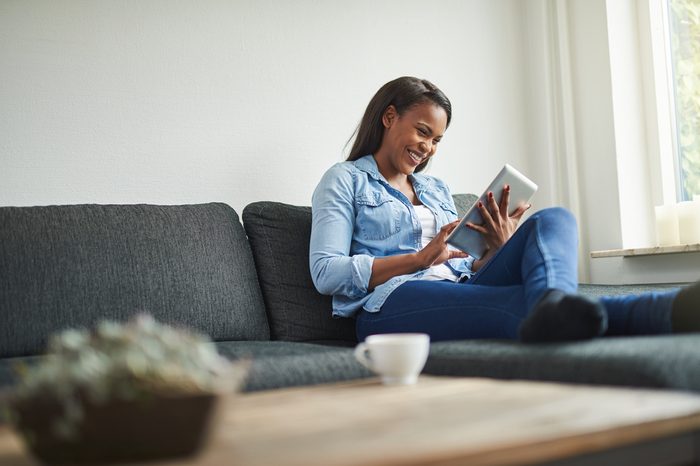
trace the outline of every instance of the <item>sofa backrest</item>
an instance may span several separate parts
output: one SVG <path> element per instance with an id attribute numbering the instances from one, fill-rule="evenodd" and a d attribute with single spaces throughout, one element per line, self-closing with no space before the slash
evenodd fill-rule
<path id="1" fill-rule="evenodd" d="M 272 339 L 291 341 L 302 341 L 349 345 L 356 344 L 355 323 L 353 319 L 333 319 L 331 297 L 322 295 L 314 288 L 309 267 L 309 245 L 311 226 L 311 208 L 291 205 L 275 202 L 256 202 L 246 206 L 242 214 L 243 223 L 251 245 L 266 306 Z M 462 216 L 477 198 L 471 194 L 458 194 L 453 196 L 458 211 Z"/>
<path id="2" fill-rule="evenodd" d="M 455 194 L 452 196 L 455 203 L 459 217 L 465 215 L 469 208 L 475 203 L 479 196 L 469 193 L 462 193 L 460 194 Z"/>
<path id="3" fill-rule="evenodd" d="M 269 327 L 249 245 L 237 215 L 231 207 L 220 203 L 173 206 L 143 205 L 80 205 L 33 207 L 0 207 L 0 357 L 34 354 L 44 351 L 48 335 L 59 329 L 91 326 L 102 318 L 122 321 L 136 313 L 147 312 L 160 321 L 194 328 L 217 340 L 252 340 L 269 339 Z"/>
<path id="4" fill-rule="evenodd" d="M 332 305 L 330 296 L 321 295 L 314 287 L 309 268 L 309 243 L 311 227 L 311 207 L 263 201 L 250 204 L 242 211 L 243 223 L 253 252 L 260 284 L 265 301 L 272 340 L 301 341 L 346 345 L 356 344 L 354 321 L 349 319 L 334 319 L 331 315 Z"/>

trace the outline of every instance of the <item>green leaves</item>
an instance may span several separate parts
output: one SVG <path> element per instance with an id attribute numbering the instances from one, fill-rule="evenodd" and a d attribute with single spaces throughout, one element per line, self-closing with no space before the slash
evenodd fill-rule
<path id="1" fill-rule="evenodd" d="M 676 115 L 678 131 L 678 143 L 682 189 L 684 193 L 684 198 L 691 199 L 693 194 L 700 194 L 700 3 L 696 0 L 670 0 L 671 46 L 674 65 Z"/>

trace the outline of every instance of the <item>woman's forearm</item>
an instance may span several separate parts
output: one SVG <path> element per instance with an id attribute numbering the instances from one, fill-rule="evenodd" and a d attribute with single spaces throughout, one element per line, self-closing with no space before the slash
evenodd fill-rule
<path id="1" fill-rule="evenodd" d="M 422 259 L 418 253 L 408 253 L 380 258 L 375 258 L 372 265 L 372 270 L 369 285 L 370 290 L 396 276 L 412 273 L 425 268 L 430 264 L 424 264 Z"/>

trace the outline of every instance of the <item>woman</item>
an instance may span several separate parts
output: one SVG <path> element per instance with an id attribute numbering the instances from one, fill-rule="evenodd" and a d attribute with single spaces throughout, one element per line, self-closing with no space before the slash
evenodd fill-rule
<path id="1" fill-rule="evenodd" d="M 420 174 L 436 151 L 451 119 L 451 104 L 445 95 L 429 81 L 406 76 L 387 83 L 373 96 L 357 129 L 349 158 L 327 170 L 312 196 L 313 220 L 310 247 L 310 266 L 314 284 L 321 293 L 332 295 L 334 317 L 355 317 L 358 340 L 375 333 L 406 332 L 427 332 L 433 341 L 472 338 L 519 338 L 527 342 L 581 340 L 607 334 L 640 334 L 699 331 L 700 284 L 679 291 L 607 298 L 596 301 L 577 295 L 577 230 L 574 217 L 565 209 L 553 208 L 537 212 L 515 230 L 528 205 L 519 208 L 508 216 L 509 187 L 505 185 L 500 206 L 491 192 L 487 203 L 478 206 L 485 224 L 466 226 L 483 234 L 489 250 L 479 261 L 447 247 L 446 238 L 459 222 L 450 191 L 440 179 Z"/>

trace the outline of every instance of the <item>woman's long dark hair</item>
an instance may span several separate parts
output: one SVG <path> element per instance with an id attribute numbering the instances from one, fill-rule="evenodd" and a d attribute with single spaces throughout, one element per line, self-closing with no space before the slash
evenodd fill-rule
<path id="1" fill-rule="evenodd" d="M 429 81 L 412 77 L 401 77 L 387 83 L 381 87 L 370 101 L 365 111 L 363 118 L 350 139 L 354 138 L 354 142 L 346 161 L 353 161 L 369 154 L 374 154 L 380 147 L 384 131 L 382 119 L 384 113 L 389 106 L 394 105 L 399 116 L 416 105 L 426 102 L 432 102 L 444 109 L 447 115 L 447 126 L 449 127 L 452 114 L 451 103 L 442 91 Z M 428 160 L 417 166 L 415 172 L 420 172 L 426 167 Z"/>

